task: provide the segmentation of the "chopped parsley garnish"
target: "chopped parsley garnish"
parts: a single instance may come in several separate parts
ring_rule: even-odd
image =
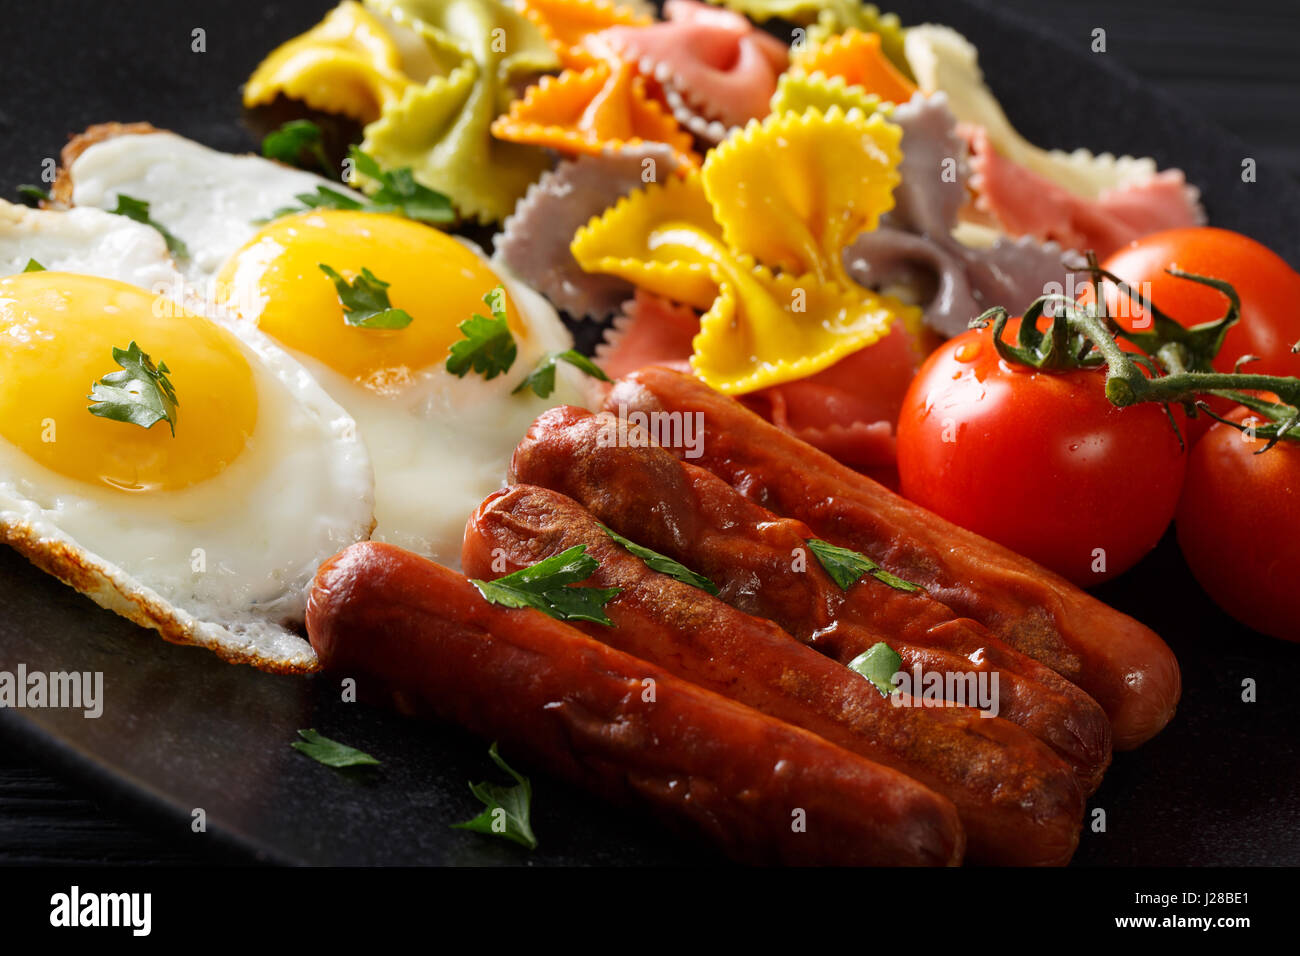
[[[116,421],[131,423],[147,429],[159,421],[167,421],[175,438],[176,412],[179,403],[169,377],[170,371],[163,361],[155,366],[149,355],[141,350],[133,340],[126,350],[112,348],[112,358],[123,370],[106,374],[99,382],[93,383],[89,400],[95,403],[87,408],[92,415]]]
[[[110,211],[149,226],[158,231],[165,239],[168,250],[175,256],[181,258],[188,258],[189,254],[186,245],[163,226],[150,217],[150,203],[118,193],[116,208]]]
[[[451,346],[445,368],[461,379],[471,370],[489,380],[511,369],[517,355],[517,347],[507,321],[504,288],[499,285],[482,298],[493,315],[490,319],[477,313],[457,326],[464,337]]]
[[[463,377],[471,370],[489,380],[510,370],[517,356],[517,345],[507,321],[504,287],[498,286],[483,297],[493,316],[489,319],[477,313],[457,326],[464,338],[451,345],[445,368],[458,377]],[[607,375],[586,356],[572,349],[545,354],[537,365],[511,392],[516,394],[531,388],[538,397],[548,398],[555,389],[557,363],[563,361],[602,381],[610,381]]]
[[[327,186],[319,185],[314,193],[297,194],[295,198],[303,205],[299,207],[282,207],[274,211],[269,218],[273,219],[307,210],[320,209],[332,209],[358,211],[367,209],[366,204]],[[256,220],[260,223],[269,220]]]
[[[621,588],[572,587],[568,586],[586,579],[599,567],[599,561],[586,554],[586,545],[577,545],[532,565],[492,581],[470,580],[487,601],[512,608],[533,608],[559,620],[574,620],[613,625],[604,610],[605,604],[620,592]]]
[[[25,206],[36,207],[42,201],[50,201],[51,197],[48,191],[37,186],[28,184],[23,184],[16,187],[21,201]]]
[[[719,589],[711,580],[668,557],[636,543],[620,535],[604,525],[599,525],[608,536],[646,564],[652,570],[669,576],[680,582],[699,588],[712,595],[718,595]]]
[[[861,553],[849,549],[838,547],[819,539],[808,539],[810,549],[826,572],[842,590],[847,590],[867,573],[877,580],[895,589],[910,592],[924,591],[922,587],[895,576]]]
[[[360,766],[379,766],[380,761],[366,753],[323,736],[313,729],[297,731],[301,740],[294,741],[290,744],[292,748],[324,765],[336,768]]]
[[[608,376],[586,356],[570,348],[569,350],[547,353],[540,361],[536,367],[512,392],[517,393],[530,387],[538,397],[545,398],[550,397],[555,387],[557,362],[564,361],[578,368],[586,374],[605,382],[609,381]]]
[[[866,651],[856,657],[847,666],[868,680],[883,696],[888,697],[894,690],[892,678],[899,670],[902,662],[901,657],[886,643],[878,642]]]
[[[469,785],[472,793],[486,808],[472,820],[452,825],[453,827],[501,837],[510,840],[531,850],[539,845],[530,824],[531,785],[529,779],[511,768],[499,755],[497,743],[493,742],[488,753],[495,765],[515,780],[517,785],[510,786],[487,782]]]
[[[333,282],[344,310],[344,320],[348,325],[370,329],[404,329],[414,320],[407,312],[392,307],[387,291],[390,284],[379,279],[364,266],[360,275],[350,283],[329,265],[320,262],[319,267]]]
[[[272,218],[312,209],[336,209],[394,214],[430,224],[439,225],[451,223],[456,219],[451,203],[447,196],[417,183],[409,166],[385,172],[372,157],[353,146],[350,150],[350,157],[357,172],[379,185],[365,200],[357,200],[327,186],[317,186],[316,192],[295,195],[302,207],[283,207],[272,214]]]
[[[455,217],[450,198],[415,181],[411,167],[403,167],[385,172],[372,157],[354,146],[348,151],[358,173],[380,184],[371,195],[371,201],[378,211],[393,211],[412,219],[432,224],[445,224],[454,221]]]
[[[265,137],[262,142],[262,153],[264,157],[292,165],[305,168],[307,164],[313,163],[323,170],[330,171],[330,165],[323,148],[322,131],[318,125],[306,119],[288,121]]]
[[[23,270],[24,273],[47,271],[43,265],[33,258],[29,258],[27,263]]]

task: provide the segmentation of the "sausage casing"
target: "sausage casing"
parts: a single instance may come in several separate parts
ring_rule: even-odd
[[[1024,865],[1064,864],[1076,848],[1083,809],[1082,793],[1071,768],[1040,741],[1017,726],[968,708],[914,706],[915,701],[886,698],[859,674],[805,646],[771,622],[742,613],[700,589],[655,572],[613,540],[580,505],[557,492],[521,484],[488,497],[467,524],[462,560],[467,573],[493,579],[579,545],[600,564],[585,584],[621,590],[604,608],[613,625],[574,622],[585,633],[697,684],[806,729],[874,761],[903,772],[953,801],[967,834],[969,858],[979,862]]]
[[[502,744],[506,752],[609,799],[645,808],[676,829],[705,836],[735,858],[747,862],[828,865],[952,865],[961,861],[965,838],[952,803],[920,784],[806,732],[688,683],[534,610],[512,610],[487,603],[466,577],[409,552],[380,542],[352,545],[320,567],[310,595],[307,616],[308,635],[327,669],[380,685],[403,711],[441,716]]]
[[[1110,759],[1110,723],[1097,703],[1048,667],[1008,647],[973,620],[955,617],[951,610],[923,593],[900,591],[867,575],[844,592],[810,555],[806,541],[814,535],[802,522],[780,518],[748,499],[712,473],[679,460],[624,420],[562,405],[540,415],[514,453],[511,469],[516,481],[543,486],[574,498],[606,526],[711,578],[720,589],[719,598],[743,611],[772,620],[794,636],[846,664],[878,642],[885,642],[903,657],[903,670],[938,674],[985,675],[986,685],[998,687],[998,715],[1026,728],[1071,762],[1086,792],[1095,790]]]
[[[1013,648],[1041,661],[1092,696],[1109,715],[1115,748],[1129,750],[1153,736],[1171,720],[1181,691],[1180,671],[1172,651],[1153,631],[1035,563],[919,507],[778,428],[693,377],[662,368],[646,368],[614,384],[604,406],[616,415],[697,415],[703,431],[692,449],[672,448],[676,454],[701,452],[694,463],[708,469],[751,499],[778,514],[800,520],[822,539],[866,553],[894,574],[917,583],[959,615],[976,619]]]

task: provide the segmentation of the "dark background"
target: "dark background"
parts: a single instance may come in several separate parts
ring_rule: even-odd
[[[1126,68],[1249,143],[1262,173],[1300,176],[1300,24],[1294,0],[1140,0],[1072,0],[998,0],[996,8],[1034,23],[1061,41],[1087,49],[1094,28],[1106,29],[1108,61]],[[87,48],[74,24],[88,9],[70,2],[22,3],[2,2],[10,40],[23,46],[22,57],[0,56],[0,127],[2,186],[7,196],[15,182],[36,181],[41,157],[57,155],[61,142],[31,142],[23,133],[48,96],[62,104],[77,98],[59,64],[70,56],[95,59],[94,82],[111,86],[164,84],[173,88],[159,93],[165,98],[187,89],[230,98],[232,115],[238,111],[235,90],[217,89],[199,68],[191,75],[159,77],[147,62],[121,62],[107,45]],[[96,804],[92,795],[49,774],[35,756],[0,748],[0,863],[203,862],[187,840],[185,846],[162,839],[147,823],[132,821]],[[313,24],[332,3],[269,4],[261,19],[233,29],[227,18],[214,13],[207,39],[210,57],[254,63],[276,43]],[[94,112],[95,95],[86,96],[86,115],[69,114],[65,128],[71,132],[96,121],[153,119],[221,149],[247,149],[251,142],[232,124],[205,127],[206,118],[194,116],[194,122],[149,116],[107,116]],[[120,17],[120,29],[149,32],[157,29],[156,4],[122,2],[94,7],[97,22]],[[204,11],[222,7],[213,1],[185,5],[196,26],[206,26]],[[1087,106],[1086,78],[1078,89],[1078,102],[1060,104],[1062,120]],[[35,76],[30,64],[49,64]]]

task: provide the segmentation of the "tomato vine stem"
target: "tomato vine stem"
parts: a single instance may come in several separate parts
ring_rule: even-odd
[[[1049,372],[1069,369],[1106,367],[1105,393],[1111,404],[1121,408],[1145,402],[1161,403],[1178,431],[1169,406],[1179,403],[1191,418],[1202,412],[1219,421],[1266,439],[1265,452],[1284,438],[1300,441],[1300,378],[1247,373],[1240,370],[1256,356],[1243,356],[1232,372],[1220,372],[1212,366],[1229,329],[1240,320],[1241,303],[1235,289],[1227,282],[1169,267],[1167,274],[1215,289],[1227,299],[1226,313],[1217,320],[1185,328],[1137,291],[1099,265],[1094,254],[1088,252],[1086,262],[1069,268],[1090,273],[1092,303],[1057,293],[1042,296],[1026,309],[1014,343],[1003,338],[1011,314],[1003,307],[993,307],[971,321],[971,328],[991,328],[995,347],[1003,361]],[[1144,330],[1122,328],[1105,310],[1104,283],[1109,283],[1141,309]],[[1247,407],[1264,420],[1248,424],[1226,421],[1208,406],[1205,397],[1220,397]],[[1137,346],[1137,354],[1121,347],[1121,338]],[[1051,323],[1046,332],[1038,326],[1045,316]]]

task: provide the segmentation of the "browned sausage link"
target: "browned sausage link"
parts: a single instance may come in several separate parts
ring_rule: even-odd
[[[517,480],[550,488],[573,498],[609,527],[706,575],[719,586],[721,599],[745,612],[772,620],[790,633],[845,664],[881,640],[899,653],[909,674],[917,666],[929,673],[997,675],[998,715],[1028,729],[1072,763],[1086,792],[1095,790],[1110,759],[1109,720],[1096,702],[1049,668],[1007,646],[974,621],[958,618],[945,606],[921,593],[899,591],[868,576],[844,592],[809,554],[805,541],[814,535],[803,523],[779,517],[747,499],[712,473],[677,460],[669,451],[647,444],[645,432],[612,416],[563,405],[541,414],[513,455],[512,473]]]
[[[1028,559],[924,510],[776,427],[693,377],[662,368],[647,368],[615,384],[604,406],[617,414],[668,414],[675,419],[697,412],[703,425],[697,464],[708,469],[753,500],[779,514],[805,522],[820,538],[866,553],[893,573],[925,586],[931,595],[959,614],[976,619],[1011,646],[1051,667],[1094,697],[1111,719],[1114,747],[1129,750],[1153,736],[1171,720],[1180,694],[1180,674],[1175,656],[1154,632]],[[680,457],[694,449],[672,448]]]
[[[438,715],[502,743],[505,751],[609,799],[647,808],[674,828],[705,836],[738,860],[767,863],[850,865],[952,865],[961,860],[965,836],[950,802],[907,777],[841,749],[816,736],[683,681],[643,661],[594,641],[571,627],[532,610],[511,610],[488,604],[466,578],[424,558],[384,543],[354,544],[321,567],[310,595],[307,623],[311,641],[329,670],[370,680],[387,691],[402,710]]]
[[[968,708],[895,706],[861,676],[798,642],[771,622],[746,615],[697,588],[655,572],[612,540],[579,504],[556,492],[520,484],[488,498],[469,520],[462,556],[468,574],[493,578],[580,544],[601,563],[588,584],[623,589],[605,608],[614,625],[578,624],[586,633],[693,682],[812,731],[837,744],[909,775],[954,801],[966,832],[970,859],[984,863],[1061,864],[1067,862],[1077,842],[1084,801],[1072,770],[1042,743],[1015,725]]]

